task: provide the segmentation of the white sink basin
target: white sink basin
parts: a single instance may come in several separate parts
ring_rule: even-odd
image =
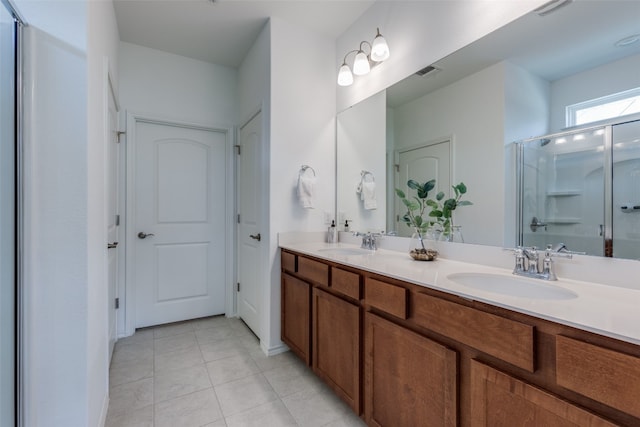
[[[448,279],[462,286],[492,293],[529,299],[562,300],[577,298],[578,295],[572,291],[554,285],[550,283],[543,282],[538,279],[528,279],[515,276],[505,276],[496,274],[480,273],[454,273],[447,276]]]
[[[338,248],[329,248],[319,249],[318,252],[324,253],[328,255],[367,255],[375,253],[370,250],[358,248],[348,248],[340,247]]]

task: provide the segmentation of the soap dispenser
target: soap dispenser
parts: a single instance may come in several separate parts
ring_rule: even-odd
[[[328,228],[327,237],[327,242],[330,243],[337,243],[338,241],[338,237],[337,228],[335,224],[335,220],[332,220],[331,226]]]

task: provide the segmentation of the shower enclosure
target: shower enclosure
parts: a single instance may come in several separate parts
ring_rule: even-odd
[[[585,127],[517,142],[518,182],[518,244],[524,246],[566,245],[567,250],[602,256],[632,259],[640,259],[640,117],[634,116],[633,120],[626,120],[599,126]]]

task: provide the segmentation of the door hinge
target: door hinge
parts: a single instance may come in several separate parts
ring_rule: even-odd
[[[116,215],[115,216],[115,225],[118,226],[120,225],[120,215],[118,214]]]
[[[124,131],[116,131],[117,135],[116,142],[118,143],[122,142],[121,141],[120,137],[123,135],[126,135],[126,132]]]
[[[393,165],[395,166],[396,172],[398,172],[399,174],[400,170],[400,165],[398,164]]]
[[[235,145],[235,146],[237,150],[237,154],[240,155],[241,153],[241,146],[239,145]]]
[[[241,221],[240,217],[240,214],[237,214],[237,222],[239,225]]]
[[[119,309],[119,298],[115,298],[115,309]]]
[[[240,292],[240,284],[241,283],[237,282],[237,292]]]

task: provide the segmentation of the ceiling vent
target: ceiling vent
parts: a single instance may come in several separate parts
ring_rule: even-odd
[[[434,66],[430,65],[416,72],[415,74],[422,77],[424,76],[436,74],[438,72],[442,70]]]

